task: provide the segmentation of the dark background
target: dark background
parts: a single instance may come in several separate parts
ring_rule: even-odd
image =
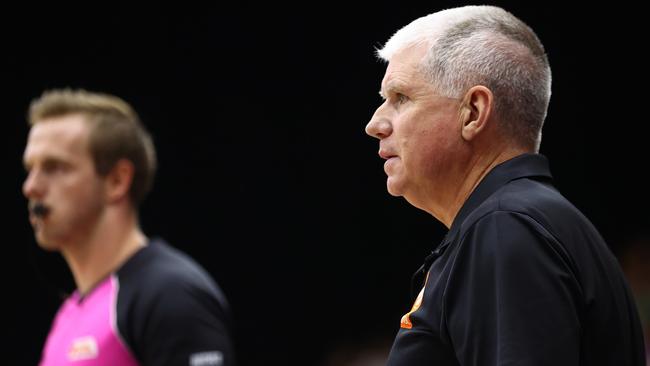
[[[276,3],[202,4],[185,1],[167,5],[105,2],[78,4],[53,2],[48,5],[17,5],[0,13],[3,130],[1,195],[5,213],[2,262],[4,325],[3,359],[14,365],[35,365],[52,318],[59,303],[55,289],[72,289],[68,271],[59,255],[43,252],[35,245],[20,188],[25,176],[21,160],[28,129],[24,118],[30,100],[49,88],[68,86],[113,93],[132,103],[154,136],[161,165],[155,187],[141,210],[142,227],[149,236],[161,236],[193,256],[213,274],[230,300],[236,320],[235,340],[241,365],[319,365],[333,350],[391,338],[397,330],[400,316],[410,308],[409,277],[444,234],[444,227],[427,214],[386,193],[382,161],[377,155],[378,143],[363,132],[366,123],[379,103],[378,89],[385,67],[373,53],[392,33],[418,16],[467,2],[374,2],[370,5],[325,2],[290,5]],[[553,71],[553,94],[541,151],[549,157],[558,188],[593,220],[617,255],[625,249],[626,243],[648,227],[646,127],[648,122],[647,65],[641,56],[647,47],[645,21],[639,9],[590,6],[571,10],[544,2],[488,2],[505,7],[533,27],[546,47]]]

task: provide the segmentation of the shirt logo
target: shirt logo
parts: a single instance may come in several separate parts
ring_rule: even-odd
[[[190,366],[218,366],[223,365],[223,356],[222,352],[218,351],[210,351],[206,352],[202,352],[193,354],[190,357]]]
[[[97,358],[98,354],[98,348],[97,343],[94,337],[90,336],[83,336],[85,337],[80,337],[73,340],[70,348],[67,354],[68,360],[73,361],[85,360]]]
[[[428,280],[429,273],[427,271],[427,275],[425,279],[425,283],[423,287],[419,293],[413,305],[411,310],[401,318],[400,328],[411,329],[412,327],[412,323],[410,317],[411,314],[419,309],[421,305],[423,297],[425,287]]]

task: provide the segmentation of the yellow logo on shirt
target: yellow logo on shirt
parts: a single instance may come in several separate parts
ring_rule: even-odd
[[[410,329],[412,328],[412,323],[410,319],[411,314],[419,309],[421,305],[423,297],[425,287],[428,280],[428,272],[425,281],[425,283],[422,289],[419,293],[413,305],[411,310],[402,317],[401,320],[400,326],[401,328]]]
[[[68,356],[68,360],[73,361],[93,359],[98,356],[98,348],[97,343],[94,337],[90,336],[85,336],[74,339],[70,348],[67,355]]]

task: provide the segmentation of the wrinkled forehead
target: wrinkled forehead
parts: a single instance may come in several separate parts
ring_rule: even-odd
[[[88,153],[89,125],[84,121],[84,117],[80,115],[70,115],[66,116],[50,118],[39,121],[30,130],[24,156],[25,161],[31,158],[36,158],[53,155],[60,157],[80,157]]]
[[[416,44],[403,48],[396,52],[388,63],[387,72],[398,70],[414,70],[420,67],[429,48],[426,44]]]
[[[426,45],[413,45],[396,52],[388,63],[384,77],[381,86],[381,92],[384,93],[393,88],[395,84],[409,84],[413,85],[425,82],[425,75],[423,72],[422,63],[423,59],[426,54],[428,49]]]

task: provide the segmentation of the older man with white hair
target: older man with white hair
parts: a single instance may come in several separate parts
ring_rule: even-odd
[[[491,6],[467,6],[438,12],[417,19],[395,33],[377,54],[389,63],[379,91],[384,100],[366,126],[366,132],[379,140],[379,156],[384,159],[388,192],[427,212],[449,228],[447,235],[425,260],[418,272],[423,283],[410,312],[404,315],[387,363],[391,366],[496,365],[645,365],[642,329],[632,295],[615,257],[590,221],[554,188],[547,159],[538,152],[551,92],[551,69],[543,46],[531,28],[504,9]]]

